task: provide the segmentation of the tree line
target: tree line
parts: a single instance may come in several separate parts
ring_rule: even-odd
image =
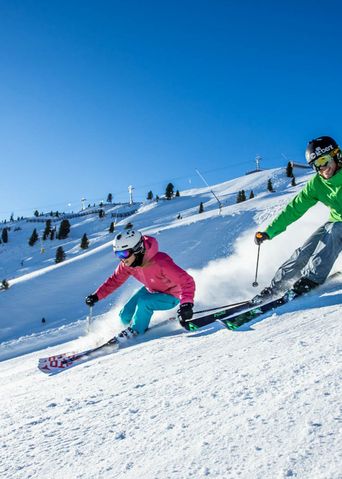
[[[180,195],[178,188],[175,193],[174,189],[175,189],[174,185],[171,182],[167,184],[164,195],[166,200],[170,200],[175,197],[179,197]],[[150,201],[153,200],[157,201],[157,203],[160,199],[160,198],[157,194],[155,197],[151,189],[147,194],[146,199]]]

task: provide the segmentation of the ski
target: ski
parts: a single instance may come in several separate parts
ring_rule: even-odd
[[[251,300],[234,307],[223,309],[207,315],[198,317],[194,317],[190,320],[186,321],[184,326],[187,331],[194,331],[218,321],[225,325],[229,329],[233,330],[257,317],[282,305],[298,297],[292,290],[289,290],[281,296],[277,298],[259,305],[253,304]],[[331,281],[342,274],[338,271],[329,276],[326,282]]]
[[[257,305],[243,312],[237,313],[233,315],[223,319],[219,320],[222,324],[230,330],[235,330],[244,324],[249,322],[265,313],[273,310],[303,295],[301,294],[297,294],[291,289],[290,289],[280,297],[271,301]],[[326,282],[333,280],[341,275],[340,271],[334,273],[329,276]]]
[[[184,323],[184,328],[189,331],[194,331],[198,329],[211,324],[218,320],[229,317],[235,314],[249,309],[253,304],[249,301],[245,301],[247,302],[240,303],[236,306],[227,307],[218,311],[203,316],[195,317],[189,320]]]
[[[50,356],[48,357],[40,358],[38,362],[38,368],[42,373],[53,375],[70,368],[80,363],[82,363],[96,356],[97,352],[104,351],[107,347],[109,352],[116,352],[122,343],[122,339],[126,336],[121,336],[121,340],[119,337],[122,333],[120,333],[101,345],[79,352],[68,352]],[[159,327],[164,326],[177,319],[176,317],[172,317],[158,323],[149,329],[155,329]],[[125,339],[133,339],[137,336],[133,336]]]
[[[194,331],[218,321],[225,325],[228,329],[235,330],[243,324],[255,318],[288,302],[296,297],[295,293],[290,290],[280,297],[259,305],[254,305],[249,301],[249,307],[245,305],[238,307],[225,310],[221,310],[215,313],[197,318],[194,318],[186,322],[185,327],[188,331]]]
[[[299,296],[292,291],[292,289],[279,298],[263,304],[255,306],[243,312],[238,313],[221,320],[220,321],[227,329],[231,330],[235,330],[244,324],[249,322],[254,319],[262,315],[267,312],[272,311],[277,308],[293,300]]]

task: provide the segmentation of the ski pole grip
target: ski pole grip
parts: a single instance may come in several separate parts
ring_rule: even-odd
[[[257,245],[258,245],[262,244],[265,240],[269,239],[268,233],[259,231],[255,234],[254,240]]]

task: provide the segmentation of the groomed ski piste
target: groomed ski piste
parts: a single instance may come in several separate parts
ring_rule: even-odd
[[[45,224],[19,222],[21,230],[10,232],[9,243],[0,247],[0,277],[8,279],[11,288],[0,293],[0,330],[1,432],[0,477],[15,479],[96,479],[171,479],[204,478],[279,479],[283,478],[342,479],[342,408],[341,319],[342,279],[336,276],[317,290],[253,321],[232,332],[216,323],[193,333],[185,332],[175,321],[150,331],[112,354],[103,354],[54,376],[44,375],[37,367],[39,358],[68,351],[79,351],[97,345],[122,329],[117,317],[121,306],[140,285],[132,278],[115,293],[94,307],[94,319],[90,332],[86,333],[88,309],[83,301],[117,266],[111,247],[113,234],[108,233],[111,206],[106,206],[106,218],[101,219],[95,214],[71,220],[72,229],[66,241],[44,241],[44,253],[39,243],[32,248],[26,242],[35,226],[40,234]],[[282,168],[258,172],[206,188],[181,191],[178,199],[141,204],[134,215],[115,224],[118,232],[129,221],[145,234],[156,236],[160,248],[194,276],[197,284],[195,310],[203,309],[248,299],[268,283],[278,266],[319,226],[328,219],[328,209],[318,204],[280,236],[262,245],[257,289],[253,288],[257,249],[253,240],[255,230],[265,228],[313,174],[306,170],[294,171],[298,185],[294,187]],[[63,246],[67,260],[57,265],[53,262],[57,246]],[[236,204],[237,193],[243,188],[248,196],[252,189],[256,198]],[[80,238],[86,231],[91,245],[85,252],[79,248]],[[171,311],[153,316],[153,325],[176,313]],[[220,215],[212,189],[224,205]],[[270,177],[276,192],[270,193],[265,186]],[[331,273],[341,270],[342,262],[340,257]],[[204,213],[198,214],[199,203],[203,201]]]

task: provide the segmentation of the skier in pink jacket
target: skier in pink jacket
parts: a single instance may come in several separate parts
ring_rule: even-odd
[[[125,305],[120,313],[120,318],[123,323],[130,326],[123,332],[125,337],[137,334],[142,334],[147,330],[154,311],[172,309],[180,303],[179,314],[181,323],[192,318],[195,287],[194,279],[185,271],[174,263],[170,256],[165,253],[158,251],[158,242],[154,237],[144,236],[138,230],[129,230],[117,234],[113,242],[114,253],[121,261],[112,275],[93,293],[86,297],[86,304],[91,307],[98,301],[106,297],[122,285],[131,275],[145,286],[138,290]]]

